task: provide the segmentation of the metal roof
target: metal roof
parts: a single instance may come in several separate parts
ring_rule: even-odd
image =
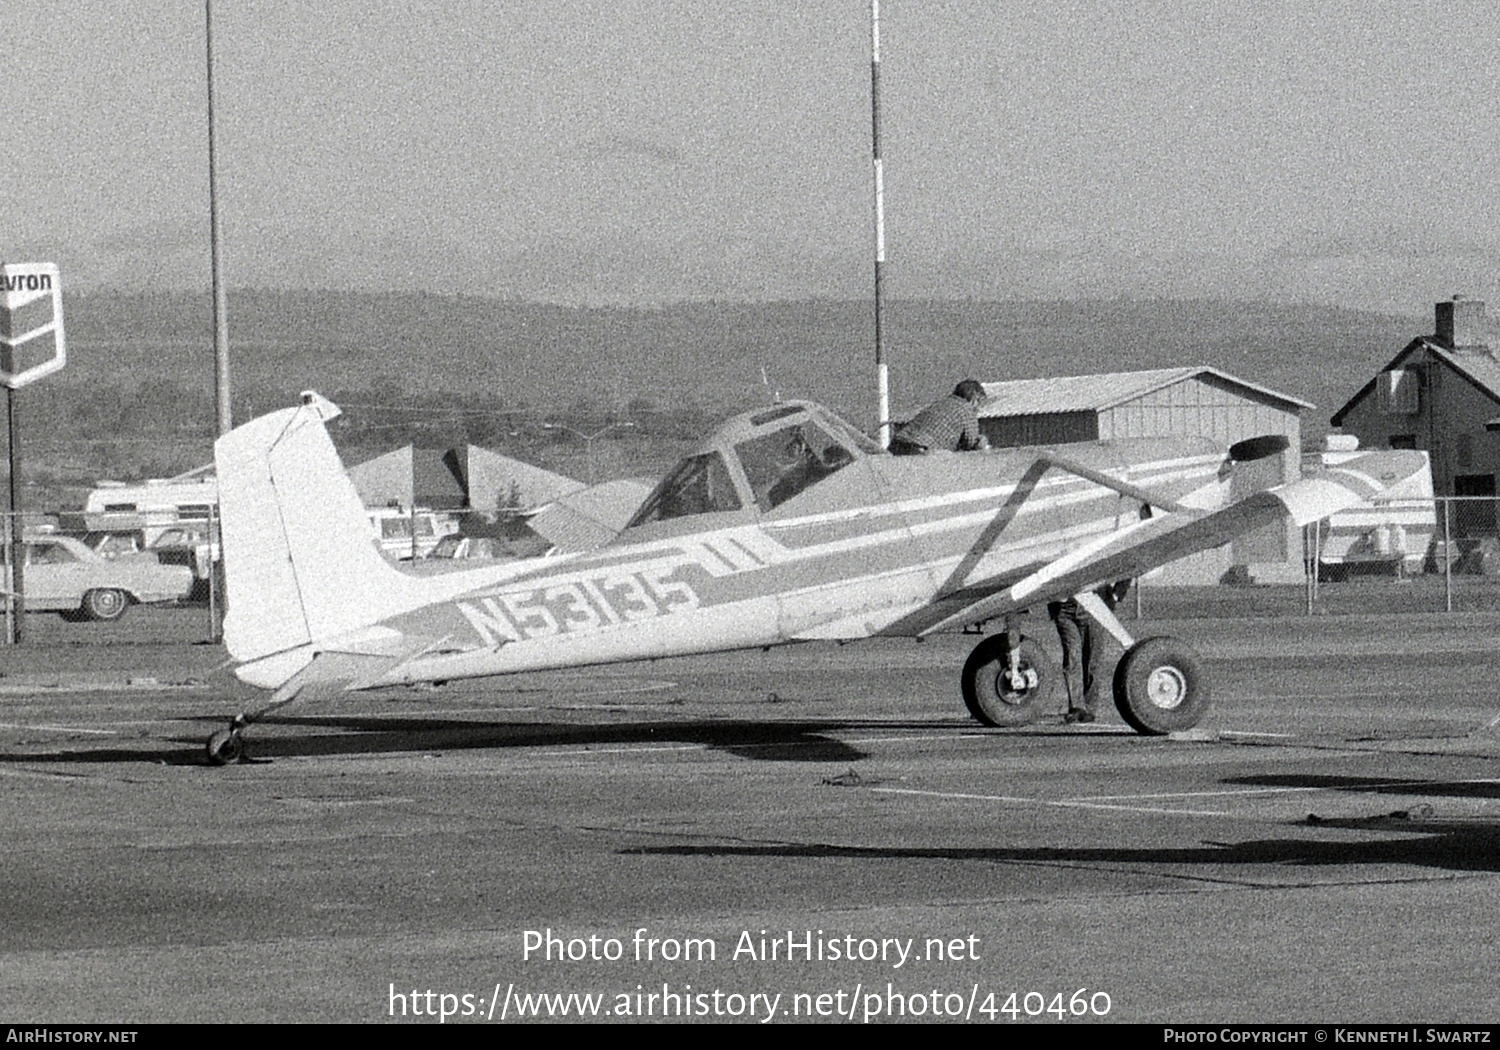
[[[1048,414],[1066,412],[1107,410],[1182,381],[1207,375],[1226,383],[1297,408],[1313,408],[1313,404],[1246,381],[1209,366],[1188,366],[1175,368],[983,383],[989,402],[979,410],[982,417]]]

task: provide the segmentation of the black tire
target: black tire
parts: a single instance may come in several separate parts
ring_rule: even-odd
[[[1017,688],[1009,679],[1010,660],[1005,635],[1001,634],[986,638],[972,651],[963,668],[961,684],[965,704],[972,716],[985,725],[1005,728],[1022,726],[1034,721],[1048,704],[1055,689],[1058,676],[1056,665],[1045,649],[1035,640],[1023,636],[1018,639],[1018,668],[1029,680],[1034,674],[1035,684]]]
[[[238,728],[215,731],[208,739],[206,745],[206,755],[210,764],[219,766],[237,763],[245,758],[245,748],[243,738]]]
[[[113,588],[99,588],[87,591],[83,597],[81,612],[90,620],[106,622],[120,619],[124,615],[130,604],[129,595],[124,591]]]
[[[1190,729],[1204,717],[1210,705],[1210,691],[1201,660],[1191,648],[1173,638],[1157,637],[1142,640],[1127,651],[1116,668],[1113,686],[1116,705],[1123,719],[1140,734],[1158,735]]]

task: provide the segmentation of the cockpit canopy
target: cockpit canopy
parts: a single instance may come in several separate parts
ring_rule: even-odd
[[[879,445],[827,410],[810,402],[790,402],[734,417],[723,424],[696,452],[680,461],[656,487],[626,528],[706,513],[739,511],[753,506],[764,514],[854,462],[860,456],[881,452]]]

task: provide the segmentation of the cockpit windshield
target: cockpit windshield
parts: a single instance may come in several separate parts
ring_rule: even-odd
[[[740,510],[742,504],[722,456],[715,451],[685,458],[656,488],[629,523],[626,528],[649,523],[709,512]]]
[[[877,444],[826,410],[807,402],[793,402],[750,411],[725,421],[699,452],[680,461],[656,487],[625,528],[629,528],[702,514],[743,511],[754,505],[762,514],[779,506],[864,456],[882,451]]]
[[[810,420],[805,421],[763,434],[735,446],[735,451],[744,470],[756,503],[763,512],[781,504],[853,461],[851,453],[819,425]]]
[[[845,438],[847,443],[852,445],[867,454],[877,454],[884,451],[881,445],[875,440],[858,430],[838,416],[828,413],[825,421],[834,428],[835,432]]]

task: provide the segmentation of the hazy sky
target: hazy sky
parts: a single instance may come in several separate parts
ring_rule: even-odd
[[[424,289],[581,303],[866,296],[872,283],[868,0],[534,0],[430,2],[219,0],[215,7],[222,187],[230,285]],[[1454,292],[1500,300],[1500,8],[1489,2],[1196,0],[1019,3],[1006,0],[884,0],[882,18],[890,294],[984,297],[1224,296],[1329,302],[1419,315]],[[68,287],[207,287],[208,275],[203,5],[195,0],[52,0],[9,17],[0,98],[9,132],[0,160],[0,258],[57,260]]]

